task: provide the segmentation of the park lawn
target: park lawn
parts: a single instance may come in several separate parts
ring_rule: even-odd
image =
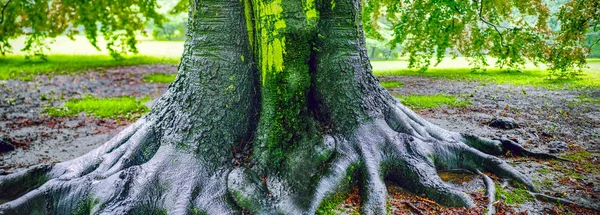
[[[179,58],[175,57],[140,56],[131,56],[121,60],[116,60],[107,55],[76,55],[52,54],[47,56],[47,60],[35,59],[28,60],[23,55],[9,55],[0,57],[0,80],[17,79],[28,81],[33,79],[36,75],[56,75],[69,74],[84,73],[90,70],[97,70],[100,68],[106,68],[122,66],[128,66],[152,64],[175,64],[179,63]]]
[[[398,88],[403,86],[403,83],[402,82],[392,81],[386,81],[384,82],[380,82],[381,85],[385,88]]]
[[[149,83],[164,83],[166,84],[171,83],[175,80],[176,76],[176,74],[166,74],[158,73],[156,74],[152,74],[148,75],[143,78],[143,81]]]
[[[460,100],[454,96],[450,96],[441,94],[433,95],[425,95],[414,94],[406,96],[397,96],[400,100],[401,103],[415,109],[439,108],[444,106],[449,107],[465,107],[471,104],[471,102],[467,100]]]
[[[149,101],[149,98],[145,98],[139,99],[135,97],[127,96],[111,98],[96,98],[92,96],[86,96],[85,98],[79,99],[71,99],[65,102],[62,107],[46,107],[44,111],[48,116],[64,117],[75,116],[84,112],[92,116],[100,118],[122,118],[131,119],[136,118],[150,110],[144,103]]]
[[[444,78],[454,80],[473,80],[485,83],[522,85],[531,86],[538,86],[550,89],[577,89],[600,88],[600,71],[592,70],[586,70],[582,76],[577,78],[563,79],[549,79],[548,72],[534,69],[529,69],[522,71],[508,71],[504,69],[489,69],[482,71],[475,72],[468,68],[431,68],[424,72],[420,72],[415,69],[377,70],[373,73],[377,76],[411,76],[434,77]],[[594,61],[589,64],[597,64]]]

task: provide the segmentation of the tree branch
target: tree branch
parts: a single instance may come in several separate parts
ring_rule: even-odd
[[[6,9],[8,5],[12,0],[8,0],[3,6],[1,13],[0,24],[2,24],[4,20],[5,12]]]
[[[480,4],[479,13],[478,13],[480,20],[487,24],[488,25],[492,26],[499,35],[501,39],[501,45],[504,46],[504,39],[503,34],[499,31],[498,26],[490,22],[483,18],[483,0],[482,0],[478,3]],[[475,2],[477,2],[476,0]]]

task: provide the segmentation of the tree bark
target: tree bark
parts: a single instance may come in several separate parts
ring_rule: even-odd
[[[390,179],[410,190],[449,206],[475,206],[469,196],[443,183],[435,171],[451,169],[483,170],[516,180],[535,190],[530,180],[499,159],[488,154],[498,155],[505,152],[502,142],[489,140],[444,130],[426,121],[402,105],[383,88],[372,74],[361,23],[361,0],[316,1],[312,0],[194,0],[191,5],[186,44],[177,78],[151,112],[101,147],[77,159],[53,165],[40,165],[23,172],[0,177],[0,199],[12,200],[0,206],[0,214],[148,214],[152,213],[185,214],[228,214],[246,211],[257,214],[313,214],[324,199],[348,187],[348,177],[360,187],[363,196],[362,211],[367,214],[385,214],[387,193],[383,179]]]

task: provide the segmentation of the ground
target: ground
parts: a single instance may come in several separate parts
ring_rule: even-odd
[[[558,88],[539,85],[532,86],[471,78],[441,78],[426,74],[407,76],[400,73],[376,72],[380,79],[392,94],[430,121],[449,130],[492,138],[506,137],[517,141],[526,148],[539,152],[548,152],[552,141],[562,141],[568,143],[568,149],[557,154],[573,161],[566,162],[530,159],[508,155],[504,156],[521,172],[533,179],[542,192],[552,196],[564,197],[596,208],[600,207],[600,118],[600,88],[592,86]],[[48,116],[46,112],[51,108],[61,108],[66,101],[88,97],[103,98],[130,96],[151,101],[144,104],[150,106],[152,100],[163,93],[176,70],[176,65],[143,65],[112,68],[54,76],[35,76],[32,81],[14,80],[0,80],[0,134],[18,146],[14,151],[0,154],[0,175],[43,162],[57,162],[71,159],[83,154],[103,143],[142,113],[124,114],[101,118],[92,114],[81,113],[68,117]],[[466,213],[481,213],[485,207],[484,183],[480,177],[464,173],[441,173],[443,179],[470,194],[481,207],[470,209],[448,209],[415,195],[408,194],[399,187],[388,183],[390,210],[395,213],[417,213],[427,211]],[[549,213],[586,213],[570,207],[539,202],[513,186],[499,187],[497,208],[516,212]],[[340,194],[337,198],[326,201],[320,213],[339,212],[354,213],[360,197],[355,189],[348,194]],[[489,122],[496,117],[512,117],[518,122],[519,128],[507,130],[489,127]],[[376,70],[388,70],[390,62],[373,62]],[[445,104],[434,103],[443,100]],[[492,179],[502,183],[497,177]],[[395,64],[402,66],[402,61]]]

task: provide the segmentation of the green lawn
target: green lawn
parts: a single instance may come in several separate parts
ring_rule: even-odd
[[[15,79],[30,80],[37,75],[51,75],[68,74],[81,73],[90,70],[96,70],[99,68],[104,68],[122,66],[127,66],[147,64],[175,64],[179,62],[179,58],[169,57],[143,56],[138,56],[128,57],[122,60],[116,60],[106,55],[71,55],[53,54],[48,56],[47,61],[38,59],[28,60],[20,55],[0,56],[0,80]]]
[[[402,96],[397,96],[400,100],[401,103],[408,106],[416,109],[433,108],[437,108],[445,106],[450,107],[464,107],[470,105],[470,101],[464,100],[460,100],[453,96],[449,96],[441,94],[433,95],[424,95],[412,94],[414,95]]]
[[[468,68],[433,68],[423,72],[412,69],[378,70],[374,71],[375,76],[413,76],[436,77],[454,80],[473,80],[480,81],[484,83],[503,84],[525,85],[532,86],[540,86],[552,89],[558,89],[565,88],[569,89],[584,88],[600,88],[600,71],[590,70],[586,70],[581,78],[565,79],[548,79],[548,73],[544,71],[531,69],[520,72],[512,71],[511,72],[500,69],[490,69],[480,72],[474,72]]]
[[[148,75],[143,78],[143,81],[149,83],[167,83],[165,84],[171,83],[175,80],[176,76],[176,74],[162,74],[158,73],[160,74],[152,74]]]
[[[401,82],[393,81],[389,81],[387,82],[380,82],[381,85],[385,88],[398,88],[403,86],[403,83]]]
[[[88,96],[82,99],[73,99],[66,101],[62,107],[47,107],[44,111],[47,115],[60,117],[75,116],[83,112],[95,117],[104,118],[125,118],[132,119],[140,116],[140,115],[149,111],[148,107],[143,104],[150,100],[147,98],[140,99],[128,96],[112,98],[97,98],[90,96]]]

